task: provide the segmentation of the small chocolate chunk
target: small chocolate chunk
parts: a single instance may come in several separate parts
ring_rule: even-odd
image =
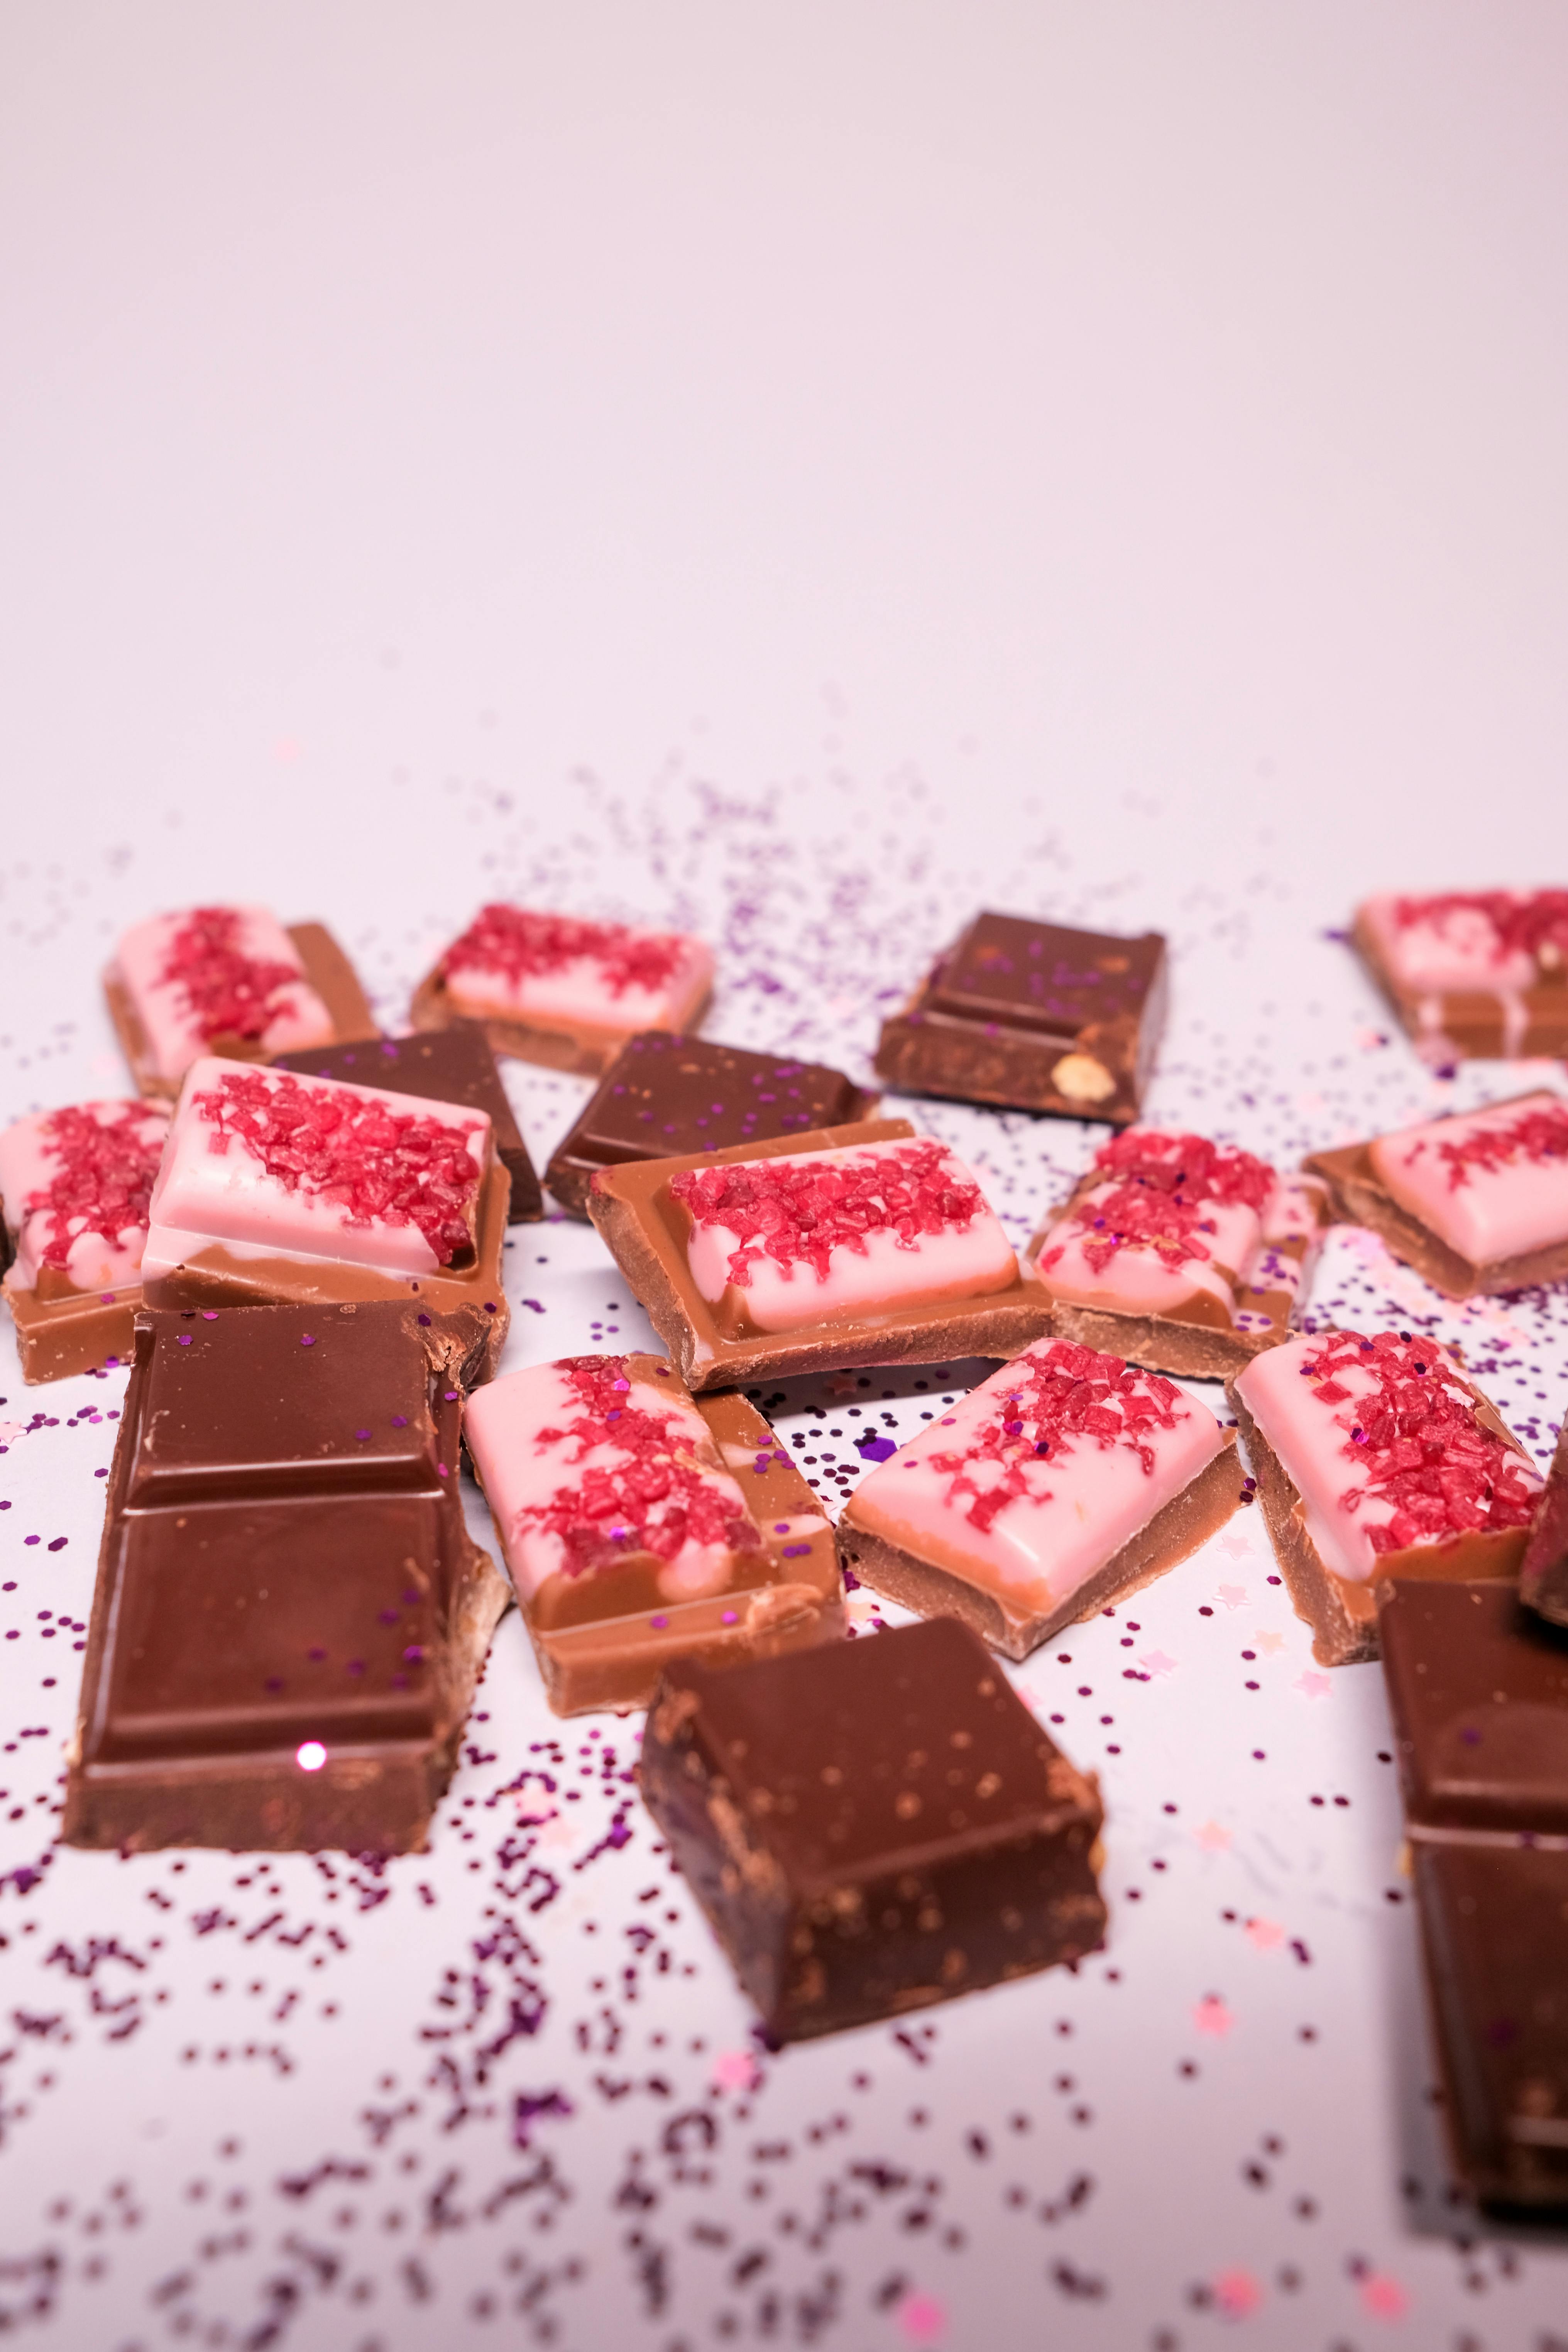
[[[1568,1424],[1564,1423],[1544,1494],[1532,1528],[1521,1573],[1521,1596],[1531,1608],[1557,1623],[1568,1626]]]
[[[1568,1637],[1522,1608],[1515,1584],[1502,1580],[1455,1583],[1398,1581],[1385,1588],[1379,1613],[1379,1637],[1395,1734],[1408,1822],[1413,1837],[1449,1831],[1568,1832]]]

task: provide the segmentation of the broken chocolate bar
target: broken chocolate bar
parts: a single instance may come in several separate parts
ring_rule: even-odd
[[[1509,1291],[1568,1277],[1568,1102],[1542,1091],[1510,1099],[1475,1113],[1451,1115],[1342,1149],[1312,1154],[1304,1164],[1329,1184],[1338,1217],[1367,1226],[1437,1289],[1453,1297]]]
[[[191,1064],[205,1054],[264,1064],[286,1049],[374,1037],[376,1026],[353,966],[326,929],[313,922],[285,928],[264,908],[204,907],[153,919],[123,934],[103,980],[111,1018],[140,1092],[173,1100]]]
[[[25,1381],[38,1383],[128,1359],[135,1310],[142,1302],[142,1267],[150,1200],[168,1129],[168,1115],[162,1106],[143,1102],[98,1101],[27,1116],[0,1133],[0,1224],[7,1262],[3,1289],[16,1325],[17,1351]]]
[[[693,1660],[668,1666],[648,1717],[639,1770],[644,1799],[774,2045],[879,2020],[1084,1956],[1102,1944],[1106,1913],[1094,1876],[1101,1810],[1097,1785],[1059,1753],[972,1633],[950,1618],[714,1674]]]
[[[158,1307],[222,1307],[291,1299],[303,1303],[394,1298],[409,1301],[458,1339],[465,1385],[493,1373],[510,1319],[500,1273],[510,1179],[494,1158],[492,1129],[483,1110],[207,1057],[193,1066],[179,1103],[151,1202],[142,1277],[147,1302]]]
[[[906,1005],[884,1023],[875,1059],[876,1073],[892,1088],[1125,1125],[1137,1118],[1164,1017],[1167,986],[1165,941],[1161,935],[1112,936],[982,912],[942,956]]]
[[[1385,1586],[1379,1612],[1379,1634],[1408,1826],[1413,1839],[1465,1832],[1568,1834],[1568,1635],[1531,1615],[1513,1580],[1442,1583],[1405,1581]]]
[[[484,1031],[479,1024],[455,1018],[447,1027],[397,1039],[379,1037],[349,1045],[278,1055],[273,1066],[302,1076],[328,1077],[485,1112],[491,1121],[497,1156],[511,1181],[509,1223],[536,1221],[544,1215],[542,1189]]]
[[[61,1835],[72,1844],[139,1850],[174,1845],[395,1853],[418,1849],[454,1767],[475,1681],[508,1595],[503,1580],[466,1533],[458,1491],[459,1401],[456,1349],[406,1304],[142,1313],[112,1469]]]
[[[1568,1625],[1568,1424],[1566,1421],[1560,1434],[1552,1465],[1531,1535],[1521,1572],[1521,1598],[1533,1610],[1556,1623]]]
[[[1285,1176],[1247,1152],[1190,1135],[1142,1128],[1126,1130],[1103,1145],[1068,1201],[1047,1219],[1025,1255],[1053,1297],[1053,1328],[1063,1337],[1166,1373],[1219,1379],[1287,1337],[1326,1226],[1324,1187],[1310,1177]]]
[[[1243,1496],[1232,1432],[1168,1380],[1067,1340],[1044,1339],[990,1377],[859,1482],[837,1526],[840,1558],[860,1581],[921,1613],[956,1616],[1003,1654],[1019,1660],[1069,1622],[1089,1618],[1184,1559],[1229,1518]]]
[[[630,1039],[606,1071],[598,1088],[549,1161],[545,1178],[555,1199],[573,1214],[587,1218],[587,1191],[596,1170],[649,1159],[709,1152],[863,1119],[877,1102],[836,1069],[654,1030]]]
[[[1048,1327],[1048,1303],[1038,1282],[1023,1269],[970,1171],[942,1146],[900,1120],[867,1122],[708,1154],[642,1162],[597,1172],[589,1193],[589,1213],[693,1393],[784,1374],[889,1363],[925,1363],[962,1356],[1010,1356]]]
[[[695,938],[528,910],[499,903],[486,906],[467,930],[447,949],[415,992],[410,1017],[418,1029],[440,1027],[455,1015],[481,1022],[496,1052],[559,1069],[597,1074],[635,1033],[654,1029],[679,1031],[696,1026],[710,993],[714,966],[710,950]]]
[[[1436,1343],[1384,1331],[1371,1338],[1337,1329],[1293,1339],[1260,1356],[1227,1383],[1276,1555],[1299,1615],[1313,1628],[1315,1657],[1329,1666],[1376,1658],[1378,1587],[1394,1579],[1516,1579],[1542,1482],[1528,1456],[1488,1401]]]
[[[1568,1051],[1568,889],[1479,891],[1415,896],[1387,894],[1372,898],[1356,911],[1353,941],[1426,1061],[1440,1066],[1466,1057],[1503,1058],[1563,1055]]]
[[[685,1654],[715,1666],[800,1647],[842,1633],[841,1591],[831,1529],[810,1489],[753,1407],[736,1394],[695,1402],[662,1359],[636,1355],[586,1357],[538,1365],[496,1381],[471,1402],[464,1433],[533,1642],[552,1707],[563,1716],[599,1707],[646,1706],[663,1664]]]

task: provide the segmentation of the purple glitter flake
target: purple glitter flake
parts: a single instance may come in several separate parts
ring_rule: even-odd
[[[787,1545],[782,1548],[782,1557],[785,1559],[796,1558],[808,1556],[811,1547],[807,1542],[792,1545]]]
[[[181,1334],[177,1336],[177,1344],[189,1347],[192,1343],[192,1335]]]
[[[875,1462],[886,1461],[897,1451],[895,1441],[886,1437],[868,1435],[856,1440],[857,1449],[864,1460]]]
[[[301,1335],[300,1346],[308,1347],[315,1344],[314,1335]]]
[[[665,1630],[668,1626],[668,1621],[666,1615],[655,1615],[649,1619],[650,1626],[657,1630]]]

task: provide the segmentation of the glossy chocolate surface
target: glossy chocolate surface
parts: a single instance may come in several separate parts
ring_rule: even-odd
[[[1453,1583],[1397,1582],[1387,1588],[1379,1612],[1379,1633],[1408,1821],[1413,1835],[1451,1829],[1568,1834],[1568,1636],[1524,1609],[1511,1581]]]
[[[931,1009],[958,1018],[1028,1029],[1062,1041],[1073,1040],[1089,1024],[1139,1016],[1163,954],[1163,940],[1157,934],[1121,938],[985,912],[977,915],[932,972],[928,1001]]]
[[[1521,1596],[1532,1610],[1559,1625],[1568,1625],[1568,1425],[1563,1424],[1547,1486],[1530,1538],[1521,1573]]]

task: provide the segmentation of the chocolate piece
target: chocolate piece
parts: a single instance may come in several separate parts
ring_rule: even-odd
[[[1287,1338],[1326,1225],[1324,1188],[1313,1179],[1284,1176],[1250,1154],[1194,1136],[1136,1128],[1103,1144],[1069,1199],[1044,1221],[1025,1255],[1053,1297],[1053,1328],[1060,1336],[1155,1370],[1189,1377],[1221,1378]]]
[[[1118,937],[983,912],[942,957],[902,1010],[884,1023],[875,1059],[876,1072],[890,1087],[1125,1125],[1137,1118],[1164,1016],[1167,984],[1165,941],[1160,934]]]
[[[464,1432],[471,1460],[488,1498],[554,1712],[563,1716],[598,1707],[646,1706],[663,1664],[686,1654],[716,1666],[807,1645],[843,1633],[841,1593],[831,1528],[816,1499],[753,1406],[732,1393],[695,1403],[663,1360],[634,1355],[581,1358],[534,1366],[495,1381],[472,1402]]]
[[[173,1101],[191,1064],[204,1054],[265,1064],[289,1047],[373,1038],[377,1027],[353,968],[327,929],[313,921],[282,929],[265,908],[237,907],[200,908],[152,919],[125,934],[103,979],[110,1016],[140,1092]]]
[[[142,1281],[147,1304],[166,1309],[293,1301],[306,1304],[380,1299],[408,1301],[443,1328],[460,1349],[464,1385],[492,1376],[510,1318],[500,1272],[510,1181],[493,1154],[493,1132],[484,1111],[207,1058],[193,1066],[174,1118],[151,1206]]]
[[[1384,1588],[1379,1616],[1380,1641],[1410,1834],[1415,1838],[1458,1832],[1568,1833],[1568,1636],[1543,1623],[1521,1605],[1518,1586],[1508,1582],[1402,1583]]]
[[[1566,1421],[1560,1435],[1547,1486],[1531,1534],[1521,1573],[1521,1597],[1531,1609],[1556,1623],[1568,1625],[1568,1424]]]
[[[545,1178],[555,1199],[573,1214],[585,1218],[591,1177],[600,1168],[683,1154],[698,1154],[860,1120],[875,1110],[876,1100],[835,1069],[666,1032],[649,1031],[629,1039],[606,1071],[597,1090],[550,1160]]]
[[[543,1217],[542,1192],[496,1064],[495,1056],[480,1024],[455,1018],[447,1027],[398,1039],[378,1037],[348,1045],[278,1055],[273,1066],[294,1073],[392,1089],[402,1094],[484,1111],[491,1120],[497,1156],[511,1179],[509,1223],[534,1221]]]
[[[1466,1057],[1505,1058],[1563,1055],[1568,1051],[1568,890],[1547,889],[1531,892],[1489,891],[1373,898],[1358,908],[1351,936],[1423,1058],[1438,1066]]]
[[[454,1768],[476,1678],[508,1596],[502,1579],[466,1533],[458,1491],[459,1402],[455,1349],[405,1304],[142,1314],[114,1457],[61,1836],[78,1845],[142,1850],[175,1844],[278,1849],[332,1846],[386,1853],[416,1850]]]
[[[900,1121],[873,1121],[701,1155],[634,1164],[596,1173],[589,1194],[589,1213],[692,1392],[838,1367],[938,1361],[967,1355],[1009,1357],[1047,1328],[1049,1309],[1038,1281],[1022,1269],[968,1171],[942,1148]]]
[[[921,1613],[956,1616],[1007,1656],[1020,1660],[1068,1622],[1089,1618],[1183,1560],[1230,1517],[1243,1496],[1232,1432],[1170,1381],[1066,1340],[1043,1339],[994,1374],[860,1481],[838,1523],[839,1556],[860,1581]]]
[[[632,1034],[650,1029],[679,1031],[696,1027],[710,998],[713,970],[711,953],[693,937],[525,910],[500,903],[488,905],[416,987],[410,1017],[417,1029],[439,1028],[457,1015],[481,1022],[496,1052],[562,1070],[600,1073]]]
[[[18,1358],[25,1381],[33,1384],[116,1363],[129,1356],[134,1313],[142,1302],[142,1266],[150,1199],[169,1121],[162,1106],[141,1102],[101,1101],[28,1115],[0,1133],[0,1236],[5,1265],[4,1296],[15,1320]]]
[[[1568,1276],[1568,1107],[1556,1095],[1538,1093],[1514,1097],[1475,1113],[1453,1114],[1352,1146],[1310,1155],[1304,1165],[1329,1183],[1337,1217],[1368,1226],[1437,1289],[1457,1299],[1558,1281]]]
[[[774,2045],[884,2018],[1099,1949],[1107,1915],[1093,1875],[1101,1811],[1097,1784],[1062,1756],[966,1627],[939,1620],[718,1674],[686,1659],[668,1665],[647,1722],[640,1770],[643,1795]]]
[[[1326,1667],[1376,1658],[1379,1588],[1398,1579],[1463,1580],[1517,1577],[1542,1483],[1531,1460],[1489,1402],[1435,1341],[1331,1331],[1294,1339],[1261,1356],[1226,1384],[1276,1554],[1299,1616],[1313,1628],[1315,1658]]]

